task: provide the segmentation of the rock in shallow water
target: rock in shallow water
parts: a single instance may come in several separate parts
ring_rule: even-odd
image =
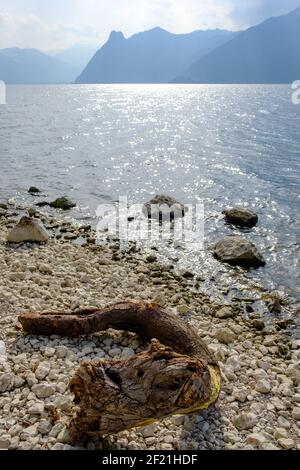
[[[50,203],[50,207],[58,209],[67,210],[69,210],[75,207],[76,207],[76,203],[67,197],[61,197]]]
[[[22,217],[18,224],[14,227],[7,237],[7,241],[11,243],[34,242],[47,242],[49,239],[49,235],[48,233],[41,223],[28,217]]]
[[[247,209],[241,208],[233,208],[228,210],[222,211],[225,216],[225,218],[226,222],[232,224],[236,226],[242,227],[251,228],[257,225],[258,221],[258,216],[254,212]]]
[[[144,215],[149,217],[151,219],[157,219],[163,221],[168,221],[181,218],[185,216],[186,209],[185,206],[172,197],[163,195],[156,195],[153,199],[144,205],[143,211]]]
[[[37,187],[33,186],[31,186],[28,191],[30,194],[36,194],[40,193],[40,191]]]
[[[243,238],[239,236],[233,235],[228,236],[211,247],[211,250],[216,258],[225,263],[237,266],[248,268],[252,267],[257,268],[265,265],[266,263],[262,255],[255,246],[254,244]]]

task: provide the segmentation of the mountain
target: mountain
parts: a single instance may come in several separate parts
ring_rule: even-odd
[[[35,49],[29,49],[9,48],[0,50],[0,80],[2,80],[9,84],[40,84],[69,83],[75,80],[76,76],[76,69],[58,59],[43,53]]]
[[[151,30],[136,34],[126,40],[123,33],[113,31],[110,35],[108,42],[98,51],[78,78],[76,83],[167,83],[190,66],[195,61],[233,37],[234,33],[221,30],[197,31],[187,34],[172,34],[160,28],[155,28]]]
[[[12,76],[14,78],[14,82],[19,84],[22,80],[22,75],[21,71],[18,66],[18,64],[14,62],[15,61],[11,59],[2,54],[0,49],[0,80],[2,80],[6,82],[7,83],[11,83]]]
[[[75,79],[87,65],[96,52],[98,48],[97,46],[88,46],[78,44],[80,45],[75,45],[69,48],[64,50],[48,51],[49,55],[58,59],[66,64],[68,64],[73,67],[76,71],[76,75]]]
[[[187,82],[206,83],[240,83],[244,84],[259,83],[290,83],[300,78],[300,56],[299,49],[300,27],[300,7],[287,15],[272,18],[239,34],[224,45],[217,48],[198,61],[186,72]]]

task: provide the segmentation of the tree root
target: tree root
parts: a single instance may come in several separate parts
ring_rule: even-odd
[[[209,408],[217,401],[221,387],[221,375],[217,362],[194,330],[171,311],[154,304],[139,302],[124,302],[98,310],[90,309],[59,313],[50,312],[42,313],[26,313],[18,317],[25,332],[38,335],[61,335],[71,337],[90,334],[111,328],[138,333],[143,340],[151,341],[150,349],[128,359],[120,360],[96,360],[83,362],[71,380],[70,387],[75,396],[75,402],[80,408],[68,427],[74,443],[84,436],[102,436],[112,434],[135,427],[146,425],[169,416],[194,413]]]

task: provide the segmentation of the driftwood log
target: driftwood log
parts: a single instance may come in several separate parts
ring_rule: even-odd
[[[70,437],[76,442],[83,437],[94,436],[104,436],[135,427],[144,426],[169,416],[199,412],[212,406],[218,399],[221,387],[221,375],[217,362],[194,330],[171,311],[154,304],[139,302],[125,302],[98,310],[88,309],[72,312],[24,313],[19,318],[25,333],[40,335],[62,335],[71,337],[99,332],[110,328],[138,333],[143,340],[151,341],[149,349],[142,353],[124,360],[96,360],[83,362],[70,382],[70,388],[75,397],[75,402],[78,406],[78,411],[69,425]]]

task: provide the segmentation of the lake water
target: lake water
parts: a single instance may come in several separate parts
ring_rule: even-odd
[[[237,204],[254,209],[260,216],[259,226],[244,235],[257,244],[267,259],[266,267],[245,275],[253,282],[257,281],[272,289],[279,289],[300,300],[299,256],[300,106],[292,105],[290,86],[133,86],[70,86],[32,86],[7,87],[7,105],[0,106],[0,199],[13,198],[26,204],[38,201],[27,194],[28,186],[35,185],[42,189],[48,199],[67,194],[80,204],[70,215],[83,220],[95,217],[95,209],[100,203],[115,201],[121,196],[127,195],[130,202],[142,203],[157,193],[169,194],[186,203],[204,202],[206,219],[205,236],[208,244],[231,232],[231,228],[225,226],[221,213],[224,208]],[[207,254],[191,252],[182,248],[177,250],[178,257],[203,273],[208,283],[218,275],[229,286],[236,277],[244,275],[215,261]]]

